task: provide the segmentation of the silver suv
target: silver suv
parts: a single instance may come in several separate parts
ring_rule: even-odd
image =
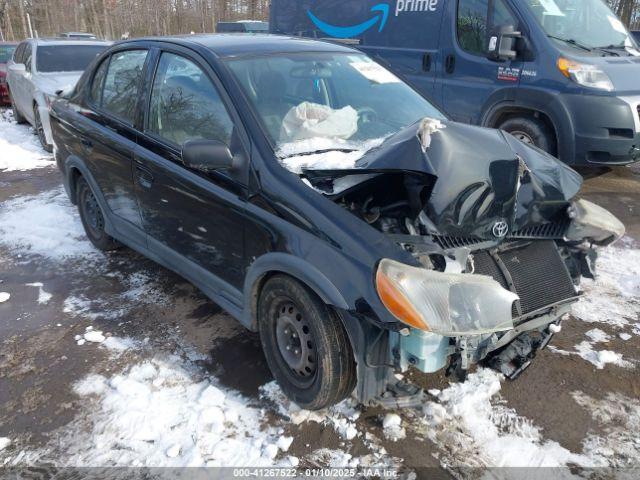
[[[19,123],[30,123],[36,131],[43,148],[52,152],[52,139],[49,118],[49,109],[56,92],[70,90],[74,87],[83,72],[93,59],[109,46],[109,42],[91,40],[87,41],[60,39],[29,39],[20,43],[8,65],[7,79],[15,119]]]

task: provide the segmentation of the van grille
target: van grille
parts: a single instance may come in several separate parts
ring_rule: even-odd
[[[578,296],[575,287],[566,266],[559,253],[554,241],[539,241],[530,243],[524,246],[505,250],[496,254],[500,263],[486,251],[479,252],[474,255],[474,273],[490,276],[500,283],[504,288],[509,289],[509,285],[502,268],[506,269],[513,283],[515,292],[520,296],[520,306],[523,314],[530,313],[542,308]],[[514,304],[513,317],[519,316],[517,308]]]

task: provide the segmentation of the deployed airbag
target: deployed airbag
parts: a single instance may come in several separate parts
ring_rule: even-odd
[[[348,139],[358,131],[358,114],[356,110],[349,106],[337,110],[327,106],[308,102],[304,102],[289,110],[283,120],[280,136],[280,142],[288,142],[316,138],[327,138]]]

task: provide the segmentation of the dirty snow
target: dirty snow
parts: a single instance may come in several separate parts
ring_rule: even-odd
[[[44,290],[44,286],[43,283],[39,282],[35,282],[33,283],[28,283],[24,285],[28,286],[38,288],[38,295],[37,302],[40,304],[47,304],[51,298],[52,294]]]
[[[11,440],[9,438],[5,437],[0,437],[0,451],[4,450],[6,448],[11,444]]]
[[[10,296],[11,296],[10,293],[6,292],[0,292],[0,303],[3,303],[9,300]]]
[[[99,258],[100,253],[94,248],[86,237],[76,209],[70,202],[62,188],[57,188],[37,195],[21,197],[9,200],[0,204],[0,242],[14,251],[24,254],[36,254],[56,261],[87,256],[93,256]]]
[[[91,407],[86,418],[75,425],[81,438],[69,444],[57,443],[64,452],[41,452],[40,456],[64,454],[56,458],[65,465],[86,466],[118,465],[127,466],[290,466],[289,456],[283,454],[289,449],[292,439],[284,435],[282,428],[263,425],[264,411],[235,392],[220,387],[214,380],[202,378],[179,358],[172,356],[145,361],[111,377],[95,374],[89,375],[75,385],[74,390]],[[87,426],[91,429],[91,433],[82,433]]]
[[[7,110],[0,115],[0,153],[0,171],[23,171],[38,168],[54,166],[53,157],[42,149],[37,138],[32,129],[21,126],[14,122],[11,114]]]

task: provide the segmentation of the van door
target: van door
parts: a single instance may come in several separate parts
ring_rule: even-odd
[[[511,61],[496,62],[487,58],[490,35],[497,27],[511,25],[517,29],[521,26],[516,16],[504,0],[451,0],[442,31],[441,45],[443,60],[440,66],[439,87],[443,109],[454,120],[466,123],[479,124],[486,102],[496,90],[507,87],[515,87],[519,86],[522,63],[519,59]]]

